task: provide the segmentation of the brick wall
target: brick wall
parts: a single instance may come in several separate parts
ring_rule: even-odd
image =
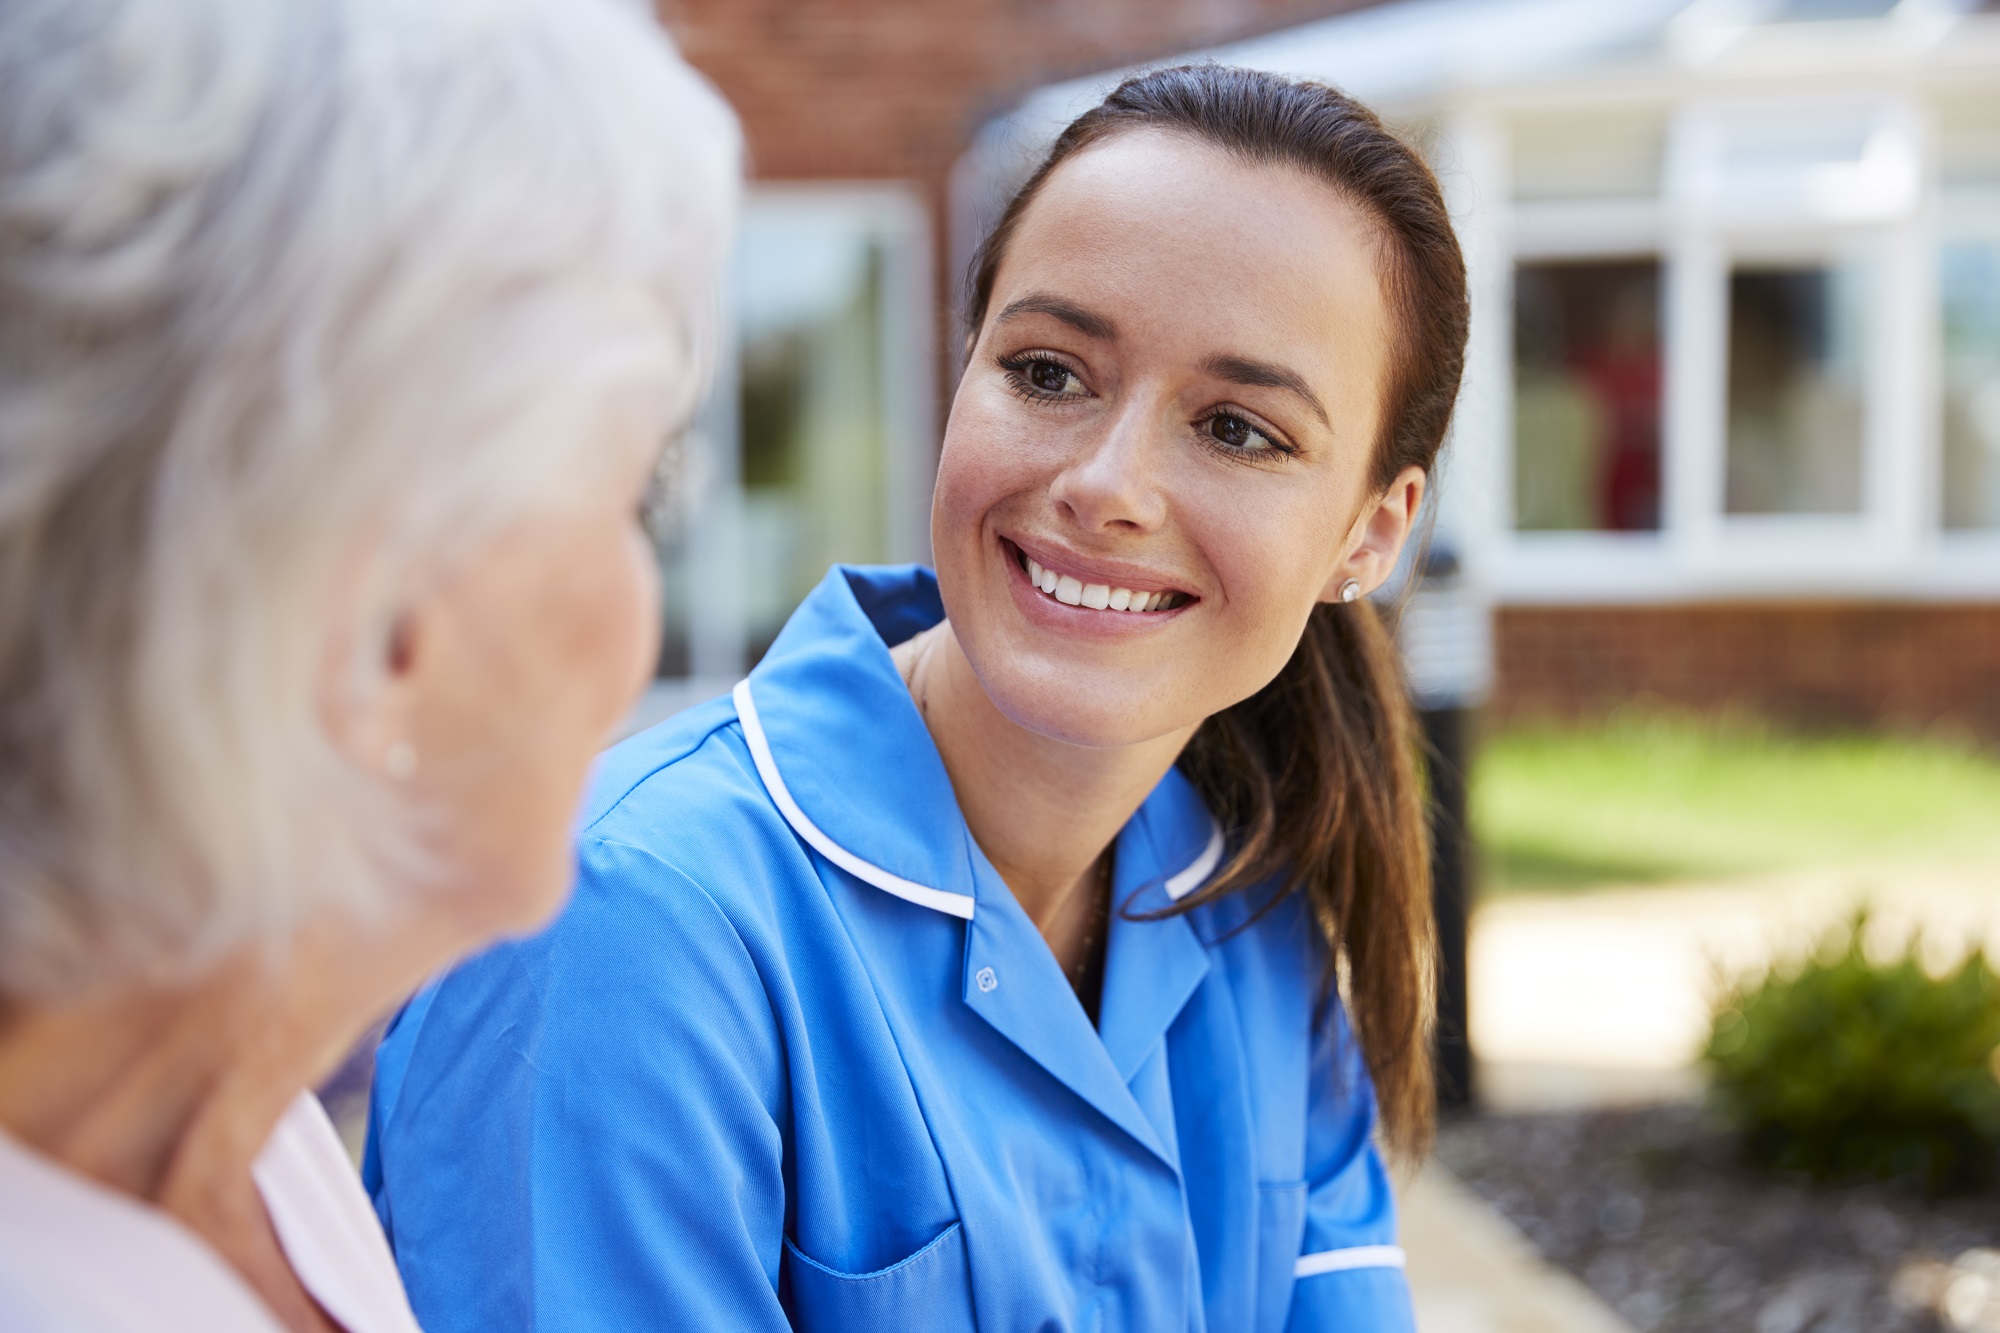
[[[948,175],[978,128],[1041,85],[1266,32],[1363,7],[1371,0],[655,0],[660,14],[690,60],[714,81],[736,108],[746,128],[753,176],[769,180],[903,180],[915,183],[929,204],[938,253],[934,259],[940,335],[947,330],[961,275],[945,272]]]
[[[1605,608],[1502,607],[1496,620],[1497,684],[1493,710],[1502,717],[1587,715],[1635,698],[1706,709],[1740,709],[1811,727],[1888,726],[1901,729],[1960,728],[2000,742],[2000,604],[1764,603]]]
[[[974,130],[1025,92],[1044,84],[1285,27],[1363,6],[1366,0],[658,0],[659,12],[691,61],[715,80],[744,118],[756,175],[768,178],[916,179],[937,189]]]

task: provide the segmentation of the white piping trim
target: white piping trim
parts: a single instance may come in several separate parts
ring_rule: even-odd
[[[1222,829],[1211,821],[1211,837],[1201,854],[1187,867],[1165,881],[1164,890],[1171,900],[1177,901],[1202,884],[1216,868],[1223,856],[1224,840]]]
[[[904,879],[848,852],[823,833],[798,806],[780,776],[752,699],[748,679],[736,683],[732,695],[758,774],[784,819],[805,842],[835,866],[895,896],[928,908],[968,920],[974,915],[974,900],[971,896],[939,890]]]
[[[1361,1269],[1384,1268],[1403,1269],[1406,1264],[1406,1253],[1399,1245],[1371,1245],[1330,1250],[1304,1255],[1296,1261],[1294,1269],[1295,1280],[1328,1273]]]

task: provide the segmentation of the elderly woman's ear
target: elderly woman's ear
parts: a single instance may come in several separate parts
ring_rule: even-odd
[[[504,525],[396,588],[388,615],[371,617],[363,605],[335,622],[324,673],[322,714],[332,742],[353,768],[413,800],[418,850],[434,870],[433,890],[452,900],[455,913],[483,903],[487,928],[525,929],[540,923],[561,902],[570,882],[569,826],[579,784],[652,672],[657,655],[659,586],[654,552],[638,521],[639,503],[653,465],[648,453],[613,442],[622,461],[601,493],[570,495],[544,512]],[[367,626],[357,653],[341,624]],[[476,900],[452,893],[455,886],[478,886]]]
[[[332,580],[316,677],[317,714],[328,744],[354,772],[372,778],[406,782],[415,776],[420,754],[414,739],[420,674],[426,655],[426,611],[419,596],[399,595],[386,613],[372,610],[364,594],[368,583],[360,572],[369,562],[355,558],[345,576]]]
[[[385,665],[390,679],[406,678],[414,669],[417,650],[417,632],[416,618],[413,612],[406,610],[392,615],[386,639]]]
[[[391,615],[372,666],[372,687],[356,703],[355,732],[362,739],[357,758],[395,780],[407,782],[416,776],[419,757],[415,737],[421,669],[426,664],[424,612],[418,606],[406,606]]]

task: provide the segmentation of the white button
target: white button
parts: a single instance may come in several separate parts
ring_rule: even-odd
[[[981,992],[990,992],[997,988],[998,982],[996,974],[991,967],[983,967],[975,975],[975,982]]]

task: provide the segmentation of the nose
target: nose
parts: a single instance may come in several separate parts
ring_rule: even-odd
[[[1162,472],[1171,446],[1171,416],[1160,403],[1135,394],[1103,420],[1102,428],[1086,437],[1052,482],[1050,493],[1054,504],[1083,531],[1136,534],[1156,530],[1164,522],[1167,506]]]

